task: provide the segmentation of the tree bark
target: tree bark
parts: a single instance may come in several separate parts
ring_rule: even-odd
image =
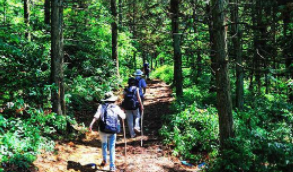
[[[288,68],[290,71],[292,68],[292,59],[293,55],[292,50],[292,44],[291,42],[291,47],[288,43],[292,41],[288,39],[291,39],[292,37],[288,34],[293,34],[292,33],[292,31],[289,32],[289,24],[292,23],[292,19],[291,19],[290,14],[291,10],[287,9],[287,8],[283,10],[282,13],[283,18],[282,19],[284,24],[283,26],[283,30],[284,40],[286,40],[285,48],[283,50],[283,56],[285,60],[286,58],[285,64],[287,69]],[[292,102],[293,101],[293,97],[292,90],[293,90],[290,86],[289,91],[289,97],[288,97],[290,102]],[[289,79],[293,77],[293,73],[290,73],[289,78]]]
[[[172,25],[172,33],[173,39],[174,57],[174,82],[176,89],[176,96],[178,97],[182,97],[183,93],[183,87],[182,68],[182,60],[181,49],[180,45],[181,39],[179,32],[179,0],[171,0],[171,7]]]
[[[235,24],[231,26],[232,30],[232,34],[233,38],[232,38],[234,50],[233,48],[233,54],[236,60],[236,106],[239,110],[243,109],[244,105],[244,77],[243,64],[242,57],[240,40],[241,38],[241,34],[238,23],[239,23],[238,12],[238,0],[234,0],[235,4],[232,9],[232,13],[231,18],[232,20]]]
[[[123,0],[119,0],[119,24],[122,30],[123,24],[123,20],[122,22],[123,18],[123,7],[122,9],[123,4]]]
[[[212,0],[212,15],[213,23],[214,29],[213,27],[214,42],[213,42],[215,49],[214,49],[217,67],[216,73],[217,91],[217,106],[219,117],[220,141],[220,146],[221,150],[227,149],[230,146],[226,142],[226,140],[234,136],[233,122],[232,111],[232,106],[230,92],[229,66],[229,61],[227,51],[227,29],[224,27],[225,23],[225,10],[227,10],[227,4],[226,0]]]
[[[53,112],[54,112],[60,115],[64,114],[62,110],[64,100],[63,77],[63,71],[62,66],[63,68],[63,31],[62,27],[63,13],[62,4],[63,0],[52,0],[51,23],[51,81],[53,86],[54,84],[54,87],[52,91],[52,96]]]
[[[24,0],[24,21],[26,25],[26,29],[25,36],[29,42],[31,40],[30,27],[30,0]]]
[[[44,23],[49,25],[51,21],[50,11],[51,5],[51,0],[45,0],[44,7]]]
[[[216,68],[215,51],[214,53],[215,47],[214,40],[213,25],[213,21],[211,13],[211,8],[210,4],[207,4],[206,8],[207,14],[209,14],[208,18],[209,34],[209,39],[211,51],[210,50],[211,67],[211,73],[210,88],[210,92],[215,92],[215,90],[214,88],[216,84],[215,85],[216,72]]]
[[[117,20],[117,13],[116,0],[111,0],[111,11],[113,19],[112,24],[111,22],[112,34],[112,59],[115,61],[116,65],[117,73],[118,77],[120,75],[119,72],[119,62],[117,49],[118,45],[118,37]]]

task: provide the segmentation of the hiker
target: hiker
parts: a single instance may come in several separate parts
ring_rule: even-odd
[[[149,76],[150,70],[149,65],[147,61],[146,60],[143,66],[145,74],[146,75],[148,80],[149,80]]]
[[[115,104],[115,102],[118,98],[111,92],[107,92],[105,95],[105,100],[101,100],[105,103],[100,105],[99,106],[89,127],[89,130],[92,131],[93,126],[96,121],[99,120],[99,133],[102,144],[102,150],[103,160],[101,164],[99,165],[104,166],[107,164],[107,147],[109,147],[110,161],[110,171],[115,171],[115,151],[116,133],[119,132],[120,128],[119,120],[118,116],[122,118],[123,119],[125,119],[125,114],[120,108],[120,107]]]
[[[145,80],[141,77],[143,73],[140,69],[137,69],[135,73],[134,72],[135,78],[137,82],[136,84],[139,89],[139,93],[142,101],[144,100],[144,94],[146,93],[146,89],[147,85]]]
[[[140,123],[139,125],[140,117],[140,113],[139,109],[143,109],[144,108],[141,100],[139,92],[139,88],[136,85],[137,82],[135,78],[130,78],[128,81],[128,87],[124,89],[124,99],[122,103],[122,106],[125,111],[127,119],[128,126],[131,138],[133,138],[137,135],[135,134],[140,134]],[[133,124],[133,120],[134,122],[134,127]]]

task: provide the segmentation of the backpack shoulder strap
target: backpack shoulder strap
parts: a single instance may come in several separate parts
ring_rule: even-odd
[[[142,78],[141,77],[135,80],[137,80],[138,87],[141,88],[141,82]]]

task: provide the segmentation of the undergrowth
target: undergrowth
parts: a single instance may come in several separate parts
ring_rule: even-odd
[[[219,148],[219,125],[218,116],[216,108],[216,93],[209,90],[208,81],[200,77],[201,83],[191,86],[192,84],[186,81],[184,83],[190,86],[184,88],[184,94],[182,98],[177,98],[172,107],[174,114],[164,116],[163,119],[165,123],[159,132],[165,139],[165,143],[173,148],[173,154],[196,165],[196,164],[204,162],[208,164],[204,170],[216,172],[220,171],[237,172],[268,172],[272,171],[277,172],[288,171],[292,171],[293,167],[293,139],[292,141],[293,130],[292,125],[293,121],[292,104],[285,102],[284,95],[276,94],[264,94],[256,95],[246,90],[246,106],[241,112],[234,109],[233,113],[235,137],[227,140],[229,147],[221,152]],[[152,73],[154,77],[159,78],[169,83],[173,76],[169,76],[170,67],[165,66]]]

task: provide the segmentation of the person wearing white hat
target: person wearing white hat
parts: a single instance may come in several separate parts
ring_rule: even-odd
[[[106,94],[105,92],[105,98],[101,100],[105,103],[100,105],[99,106],[89,127],[89,130],[92,131],[93,126],[96,121],[104,116],[105,111],[109,109],[119,116],[123,119],[125,119],[125,114],[120,108],[120,107],[115,104],[115,102],[118,98],[111,92],[107,92]],[[103,160],[101,164],[101,166],[105,166],[107,163],[107,147],[109,147],[110,157],[110,171],[115,171],[115,147],[116,137],[116,133],[105,133],[101,131],[101,126],[99,126],[99,133],[102,144],[102,148]],[[106,142],[110,141],[109,142],[109,143]]]

